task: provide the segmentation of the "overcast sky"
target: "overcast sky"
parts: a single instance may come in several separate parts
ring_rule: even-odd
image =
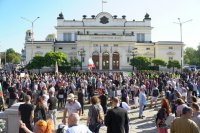
[[[0,51],[4,51],[9,48],[12,48],[18,52],[24,47],[25,38],[25,34],[26,30],[31,29],[31,23],[20,18],[23,17],[33,21],[35,18],[40,17],[34,24],[34,36],[35,40],[45,40],[46,36],[51,33],[56,33],[55,27],[57,22],[56,19],[59,13],[62,11],[65,18],[70,20],[74,19],[78,20],[82,20],[82,15],[86,15],[89,17],[92,15],[96,15],[101,12],[102,8],[101,4],[102,0],[0,0]],[[104,4],[104,11],[108,12],[112,15],[116,15],[120,17],[125,14],[128,21],[134,20],[139,21],[143,20],[145,14],[148,13],[152,19],[152,27],[154,27],[152,31],[152,41],[180,41],[180,28],[178,24],[172,22],[178,22],[178,17],[183,22],[192,19],[192,21],[183,24],[183,41],[187,47],[192,47],[196,48],[200,41],[200,0],[105,0],[108,2]]]

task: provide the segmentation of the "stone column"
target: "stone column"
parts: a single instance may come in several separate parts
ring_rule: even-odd
[[[113,57],[112,52],[109,57],[109,70],[112,70],[113,69],[112,64],[113,60],[112,59],[112,55]]]
[[[102,70],[102,53],[100,53],[99,56],[100,56],[99,61],[99,70]]]
[[[122,67],[121,63],[122,65],[121,57],[122,59],[122,55],[120,53],[119,58],[119,69],[120,71],[122,69],[121,65]]]

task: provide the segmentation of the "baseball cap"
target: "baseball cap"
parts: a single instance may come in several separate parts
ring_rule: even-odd
[[[70,93],[67,98],[68,100],[73,99],[74,99],[74,94]]]

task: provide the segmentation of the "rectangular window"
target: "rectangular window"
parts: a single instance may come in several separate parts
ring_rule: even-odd
[[[117,47],[118,47],[118,44],[115,44],[112,46]]]
[[[144,42],[145,40],[145,34],[143,33],[137,33],[137,42]]]
[[[108,47],[108,44],[104,44],[104,47]]]
[[[169,57],[169,60],[173,60],[173,57]]]
[[[168,48],[172,50],[174,48],[171,46]]]
[[[72,34],[70,33],[64,33],[63,36],[63,40],[66,41],[72,41]]]
[[[70,48],[73,50],[74,50],[77,48],[75,47]]]
[[[61,50],[64,48],[60,47],[58,48]]]
[[[36,46],[36,48],[42,48],[40,46]]]
[[[146,50],[150,50],[150,48],[146,48]]]
[[[127,57],[127,63],[129,63],[130,59],[131,58]]]

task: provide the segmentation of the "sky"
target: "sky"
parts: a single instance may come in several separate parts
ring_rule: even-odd
[[[96,15],[102,11],[102,0],[0,0],[0,52],[4,51],[9,48],[13,48],[15,51],[20,52],[24,48],[25,38],[25,32],[29,29],[31,29],[31,22],[25,21],[22,17],[32,21],[39,17],[41,17],[34,22],[34,40],[45,40],[46,36],[52,33],[56,33],[55,27],[57,23],[57,18],[60,12],[62,12],[65,19],[70,20],[74,19],[77,20],[82,20],[82,15],[86,15],[89,17],[92,15]],[[193,20],[182,24],[182,39],[185,44],[185,47],[191,47],[196,48],[200,43],[200,0],[104,0],[108,2],[104,4],[104,11],[109,13],[112,15],[116,15],[120,17],[125,14],[127,21],[131,21],[135,18],[135,21],[142,21],[146,13],[148,13],[152,19],[151,24],[153,28],[152,31],[152,42],[161,41],[180,41],[180,25],[173,22],[179,22],[178,17],[182,23],[191,19]]]

